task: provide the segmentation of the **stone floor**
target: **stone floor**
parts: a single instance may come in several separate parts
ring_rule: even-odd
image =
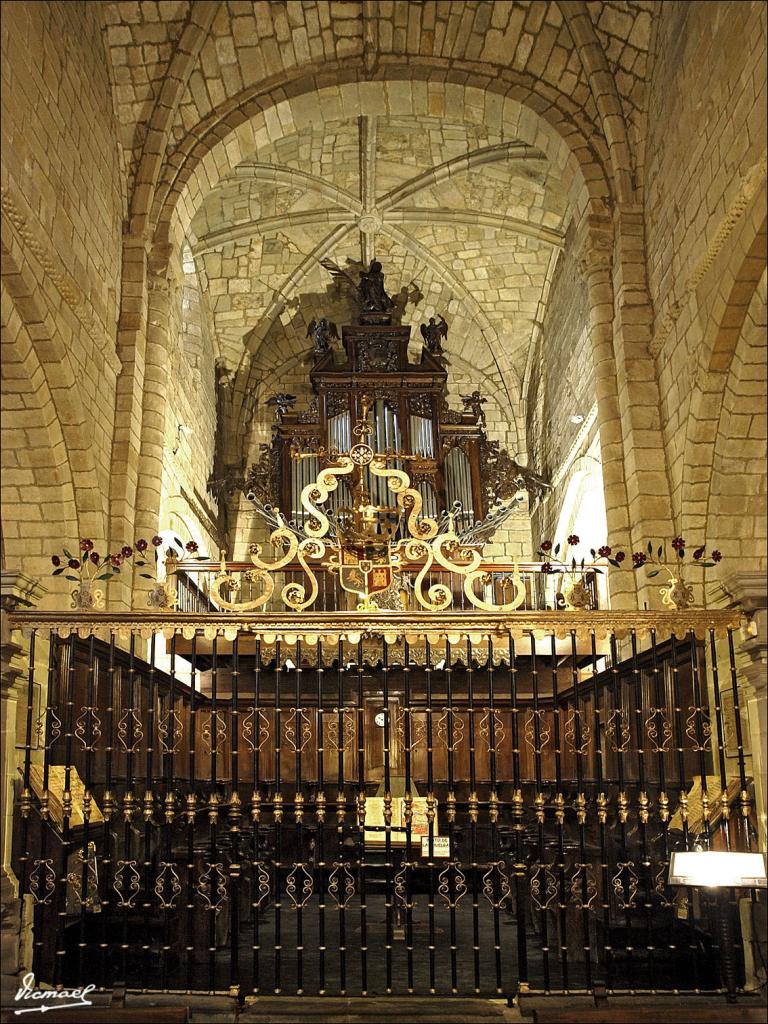
[[[243,1007],[233,998],[221,996],[166,994],[142,994],[127,992],[121,1004],[111,1003],[107,995],[93,997],[94,1007],[75,1019],[71,1012],[53,1010],[45,1013],[46,1024],[85,1024],[106,1021],[157,1024],[186,1021],[190,1024],[358,1024],[496,1024],[511,1022],[536,1024],[538,1014],[545,1012],[547,1021],[568,1024],[586,1018],[597,1023],[617,1020],[662,1023],[666,1021],[717,1024],[760,1024],[766,1019],[765,995],[741,995],[736,1005],[728,1005],[722,996],[655,996],[647,995],[612,997],[598,1005],[590,996],[526,996],[518,1005],[510,1006],[503,1000],[427,997],[382,997],[356,998],[273,996],[247,998]],[[3,993],[1,1023],[19,1020],[10,1008],[12,993],[6,988]]]

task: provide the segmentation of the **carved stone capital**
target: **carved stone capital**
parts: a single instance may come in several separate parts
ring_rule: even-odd
[[[173,253],[173,245],[169,243],[154,242],[151,247],[148,254],[147,261],[148,271],[159,278],[163,278],[167,272],[170,260]]]
[[[614,228],[609,218],[589,215],[584,217],[578,229],[575,244],[575,251],[578,264],[581,273],[585,278],[597,271],[610,271],[613,262],[614,240]]]
[[[754,571],[731,571],[723,576],[722,582],[731,599],[730,604],[734,607],[739,607],[747,613],[768,608],[768,583],[764,572]]]
[[[10,666],[15,663],[16,656],[20,649],[12,640],[11,632],[6,613],[35,608],[47,591],[40,581],[12,571],[3,571],[0,575],[0,610],[2,610],[0,632],[0,645],[2,649],[2,681],[3,691],[15,681],[11,677]]]
[[[39,580],[33,579],[23,574],[4,570],[0,575],[0,605],[5,612],[26,607],[35,607],[48,591]]]
[[[742,673],[757,693],[764,696],[768,685],[768,586],[764,573],[749,571],[733,571],[724,576],[722,582],[723,589],[727,596],[728,606],[739,608],[743,612],[742,621],[740,650],[746,654],[750,662],[742,668]]]

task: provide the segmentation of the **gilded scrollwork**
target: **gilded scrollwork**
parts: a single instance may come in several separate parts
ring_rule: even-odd
[[[321,470],[314,482],[307,485],[301,491],[301,504],[308,514],[304,529],[307,536],[316,539],[326,536],[330,529],[329,519],[319,506],[326,502],[330,494],[338,488],[339,482],[338,478],[354,473],[355,463],[350,455],[338,455],[337,464]]]
[[[503,909],[506,902],[511,896],[511,890],[504,860],[489,863],[488,870],[482,875],[482,889],[483,895],[494,909]]]
[[[355,881],[348,863],[344,862],[334,861],[332,870],[328,879],[328,891],[340,909],[346,907],[355,894]]]
[[[222,862],[205,862],[206,870],[200,874],[196,887],[198,893],[205,907],[210,910],[219,910],[228,900],[227,881]]]
[[[636,901],[639,879],[635,871],[633,861],[616,861],[617,872],[611,877],[611,883],[616,899],[617,906],[619,910],[633,909],[636,905]]]
[[[117,868],[114,875],[113,888],[119,898],[115,906],[123,908],[134,908],[136,897],[140,889],[140,877],[135,859],[125,860],[119,859],[117,863]]]
[[[293,867],[286,879],[286,893],[291,901],[294,909],[299,909],[307,903],[313,892],[313,876],[308,872],[304,863],[293,862]]]
[[[648,716],[645,720],[644,724],[650,744],[650,748],[653,753],[664,753],[668,751],[673,735],[672,723],[665,707],[650,707]]]
[[[558,895],[557,881],[550,865],[538,862],[531,865],[531,871],[529,883],[531,899],[540,912],[549,908]]]
[[[252,708],[243,719],[241,731],[243,740],[252,752],[260,751],[270,735],[270,725],[269,720],[264,710]]]
[[[160,907],[164,909],[173,909],[182,889],[179,877],[173,862],[161,861],[154,889],[154,893],[157,897]]]
[[[573,904],[577,909],[591,910],[598,893],[598,887],[589,865],[585,863],[576,865],[576,869],[573,873],[570,880],[570,891]]]
[[[386,480],[388,488],[396,497],[398,506],[403,510],[407,518],[407,525],[412,537],[419,540],[428,541],[435,537],[438,531],[438,522],[430,517],[422,517],[423,501],[421,494],[410,486],[410,478],[405,471],[386,467],[383,457],[375,456],[371,463],[371,472],[375,475]]]
[[[611,750],[616,753],[623,753],[628,750],[631,736],[631,732],[627,713],[625,707],[619,707],[612,710],[606,723],[605,733],[608,738]]]
[[[453,860],[438,875],[438,893],[445,901],[448,907],[452,909],[456,907],[468,890],[465,874],[461,870],[460,862]]]
[[[56,888],[56,873],[53,867],[53,858],[35,859],[29,881],[29,890],[34,904],[49,905]]]

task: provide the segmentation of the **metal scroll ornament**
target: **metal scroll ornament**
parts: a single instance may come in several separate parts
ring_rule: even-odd
[[[253,879],[255,887],[254,897],[251,902],[252,909],[260,909],[264,903],[268,900],[271,890],[270,875],[264,862],[260,861],[253,861],[251,866],[255,869]]]
[[[117,906],[123,908],[134,908],[135,900],[140,888],[140,877],[135,859],[127,860],[117,860],[117,869],[114,876],[113,888],[118,897]]]
[[[158,899],[160,907],[164,909],[170,909],[174,908],[176,901],[182,890],[181,883],[173,862],[161,861],[154,889],[155,894]]]
[[[97,749],[97,745],[101,735],[101,720],[97,714],[98,708],[94,706],[82,706],[80,714],[76,720],[74,734],[82,749],[92,751]]]
[[[511,889],[504,861],[499,860],[491,863],[482,878],[482,889],[483,895],[494,909],[503,909],[506,902],[511,896]]]
[[[53,858],[35,859],[29,881],[29,890],[34,904],[49,905],[56,887],[56,873],[53,867]]]
[[[466,877],[460,868],[459,862],[451,861],[440,873],[438,877],[438,893],[445,901],[448,907],[452,909],[456,907],[467,892]]]
[[[570,880],[570,891],[574,906],[578,909],[591,910],[598,893],[597,884],[588,864],[578,864]]]
[[[505,737],[505,732],[503,722],[498,711],[488,707],[483,708],[485,713],[480,721],[479,728],[480,735],[485,742],[488,753],[497,752]]]
[[[558,895],[558,888],[556,879],[550,865],[537,862],[531,865],[530,882],[530,898],[540,912],[548,909]]]
[[[666,753],[672,740],[673,734],[672,724],[665,707],[650,707],[650,712],[644,723],[650,744],[650,748],[653,753]]]
[[[174,754],[179,751],[181,740],[183,736],[183,726],[179,713],[174,709],[166,712],[161,718],[158,725],[158,734],[160,742],[161,754]]]
[[[313,891],[313,880],[303,863],[294,862],[293,869],[288,875],[286,881],[286,892],[296,910],[308,903]]]
[[[620,911],[635,908],[639,878],[634,870],[634,861],[617,861],[617,870],[611,879],[611,883],[616,899],[617,906]]]
[[[355,894],[355,881],[347,863],[333,861],[333,869],[328,880],[328,892],[335,901],[339,908],[346,907]]]
[[[227,880],[223,870],[223,864],[219,862],[214,863],[206,862],[206,869],[199,877],[196,888],[206,909],[213,910],[219,910],[228,899],[227,888]]]
[[[272,510],[278,525],[269,538],[277,557],[267,561],[261,545],[252,545],[250,555],[253,566],[240,574],[228,570],[224,551],[212,587],[212,599],[222,608],[245,613],[267,606],[277,589],[277,574],[287,569],[293,578],[280,589],[279,598],[292,611],[301,612],[313,606],[320,592],[316,569],[337,573],[341,588],[354,597],[357,611],[386,611],[385,605],[399,574],[406,570],[415,573],[413,599],[421,609],[436,613],[453,605],[456,587],[429,581],[433,573],[448,574],[459,583],[465,600],[481,610],[507,612],[522,606],[526,592],[516,564],[504,592],[511,598],[498,604],[484,596],[489,577],[477,545],[468,546],[456,535],[454,516],[448,512],[444,525],[423,514],[423,498],[404,469],[388,466],[392,461],[403,465],[416,457],[398,451],[376,452],[369,442],[372,428],[367,419],[368,402],[364,399],[361,419],[353,429],[352,445],[346,453],[293,451],[294,459],[319,458],[330,461],[301,492],[301,505],[305,512],[302,538],[288,524],[278,508]],[[351,504],[335,509],[332,525],[327,504],[343,478],[348,478]],[[388,504],[375,504],[370,497],[375,477],[384,482],[393,500]],[[295,581],[297,563],[304,575],[304,582]],[[241,593],[247,583],[247,596]]]
[[[227,733],[226,722],[223,714],[217,710],[210,713],[204,721],[202,733],[202,738],[205,745],[206,751],[209,755],[214,752],[221,752],[224,748]]]
[[[588,753],[591,730],[580,710],[571,709],[564,726],[564,736],[567,748],[571,753],[582,755]]]

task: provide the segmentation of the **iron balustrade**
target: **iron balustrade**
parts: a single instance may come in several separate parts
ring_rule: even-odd
[[[11,623],[29,634],[28,702],[14,855],[21,891],[33,907],[34,968],[37,979],[70,986],[86,976],[105,988],[255,993],[424,993],[510,996],[519,991],[717,989],[722,959],[712,900],[703,892],[671,891],[665,883],[670,854],[674,849],[750,849],[754,833],[730,613],[691,611],[679,614],[647,612],[473,614],[471,628],[462,613],[271,616],[108,613],[101,615],[16,613]],[[736,935],[740,935],[734,893],[730,896]]]
[[[521,610],[552,610],[565,608],[564,592],[575,578],[583,578],[592,610],[605,606],[605,595],[600,586],[599,579],[604,567],[590,563],[574,572],[567,566],[553,561],[553,567],[561,571],[551,574],[542,572],[543,563],[496,561],[481,562],[480,568],[488,575],[484,587],[486,599],[500,605],[511,598],[513,574],[518,570],[526,592]],[[189,613],[205,613],[220,610],[211,594],[211,581],[222,565],[214,561],[185,560],[174,563],[177,589],[178,610]],[[319,595],[313,607],[320,611],[354,611],[355,599],[339,585],[338,574],[325,567],[312,565],[312,571],[318,578]],[[463,589],[463,578],[454,573],[433,569],[426,575],[426,588],[439,583],[448,586],[454,596],[453,608],[469,614],[483,614],[467,601]],[[278,613],[285,610],[281,595],[284,585],[306,583],[306,576],[301,566],[296,562],[273,574],[276,589],[262,609],[267,613]],[[254,600],[260,592],[259,583],[251,578],[254,567],[252,563],[243,561],[226,561],[223,566],[239,581],[237,600],[245,602]],[[412,592],[413,583],[422,565],[415,563],[397,574],[402,585],[397,588],[405,603],[385,607],[403,607],[418,611],[419,606]]]

